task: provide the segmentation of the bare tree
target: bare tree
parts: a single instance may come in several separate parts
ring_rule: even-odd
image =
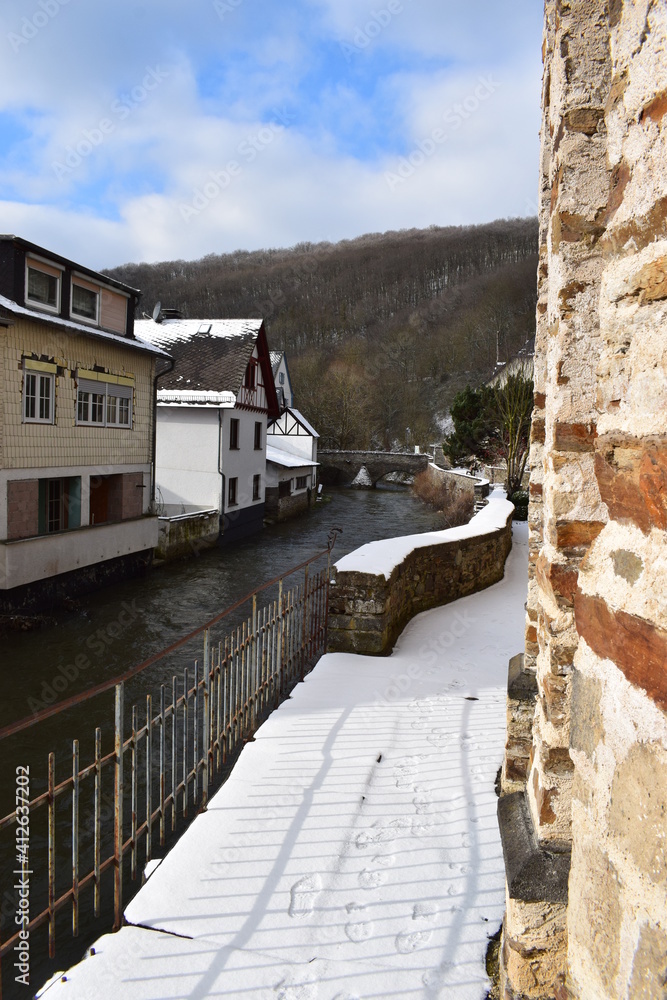
[[[504,382],[493,387],[494,402],[498,417],[499,433],[501,444],[500,451],[505,459],[507,467],[505,486],[508,497],[521,488],[522,480],[528,456],[531,417],[533,405],[533,382],[525,369],[517,373],[508,375]]]

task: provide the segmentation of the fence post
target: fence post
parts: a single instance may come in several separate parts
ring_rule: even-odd
[[[276,708],[283,698],[283,614],[283,581],[281,578],[279,582],[278,603],[277,640],[276,658],[278,674],[277,697],[275,701]]]
[[[114,801],[114,839],[115,843],[114,872],[114,930],[119,930],[122,922],[123,826],[123,795],[124,791],[123,770],[123,722],[124,700],[124,687],[122,683],[116,686],[115,691],[115,778]]]
[[[305,671],[306,652],[308,631],[308,594],[309,572],[309,565],[307,564],[305,568],[303,597],[302,616],[301,665],[301,680],[303,683]]]
[[[52,960],[55,956],[55,865],[56,861],[55,844],[56,839],[55,816],[55,753],[51,752],[48,759],[48,902],[49,924],[48,928],[49,950],[49,956]]]
[[[211,729],[210,724],[210,688],[209,633],[208,628],[204,633],[203,672],[204,688],[203,727],[203,741],[202,752],[203,760],[202,791],[202,802],[201,807],[204,811],[207,806],[208,796],[209,770],[210,738]]]
[[[72,799],[72,933],[74,937],[78,937],[79,927],[79,740],[73,740],[72,767],[73,780]]]

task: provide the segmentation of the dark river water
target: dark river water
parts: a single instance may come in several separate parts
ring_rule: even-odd
[[[174,642],[269,580],[326,548],[330,528],[340,528],[331,561],[369,541],[444,527],[443,518],[403,487],[386,486],[371,490],[329,490],[327,499],[299,518],[267,528],[252,538],[225,549],[208,550],[193,558],[152,569],[144,577],[91,594],[68,611],[59,611],[51,624],[30,631],[10,632],[0,637],[0,667],[2,671],[1,726],[22,719],[55,700],[61,700],[118,675]],[[57,781],[71,774],[72,738],[81,739],[81,763],[91,760],[94,727],[103,727],[103,753],[112,749],[113,697],[107,693],[1,742],[0,817],[13,809],[16,767],[30,766],[31,798],[45,789],[48,751],[56,752]],[[36,934],[31,962],[31,988],[14,985],[10,962],[3,962],[2,997],[28,998],[54,969],[66,967],[81,956],[83,947],[108,928],[95,921],[93,926],[82,917],[81,935],[75,943],[64,933],[55,966],[44,959],[44,940]],[[196,646],[179,649],[167,662],[150,668],[126,687],[126,702],[138,701],[199,654]],[[16,894],[6,887],[11,866],[13,828],[2,836],[0,866],[2,878],[0,933],[5,940],[11,928]],[[36,830],[37,844],[32,843],[31,865],[45,867],[45,846]],[[230,622],[233,626],[249,613],[245,607]],[[71,863],[65,851],[60,859],[61,869]],[[44,906],[40,893],[37,912]]]

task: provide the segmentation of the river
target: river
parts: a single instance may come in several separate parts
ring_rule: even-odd
[[[326,548],[330,528],[341,528],[332,557],[333,561],[368,541],[444,527],[444,518],[403,487],[386,485],[373,490],[329,489],[326,499],[299,518],[266,528],[259,534],[233,546],[204,551],[201,555],[151,570],[144,577],[95,592],[55,615],[51,624],[25,632],[10,632],[2,637],[2,701],[0,707],[0,726],[24,718],[54,700],[60,700],[118,675],[174,642],[267,581]],[[47,720],[3,742],[0,784],[0,816],[13,808],[15,771],[18,764],[31,767],[31,798],[45,789],[47,751],[56,751],[59,781],[67,776],[73,738],[81,739],[81,761],[90,759],[94,726],[104,727],[107,740],[113,716],[109,694]],[[132,682],[127,701],[138,699],[175,668],[191,663],[196,651],[186,648],[173,655],[167,666],[151,668]],[[90,943],[104,928],[86,930],[84,925],[78,942],[64,939],[58,946],[58,968],[77,960],[85,943]],[[4,883],[2,887],[2,929],[5,937],[13,917],[14,895]],[[36,940],[32,966],[35,986],[54,967],[36,952],[44,943]],[[7,980],[7,966],[3,961],[3,996],[27,997],[33,992],[20,987],[17,994]],[[11,859],[4,855],[0,866],[5,877]],[[59,870],[68,863],[65,843]],[[9,839],[2,838],[3,855]]]

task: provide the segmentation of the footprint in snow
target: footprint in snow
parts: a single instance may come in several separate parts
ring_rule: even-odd
[[[402,954],[409,954],[428,944],[432,936],[432,931],[429,926],[416,929],[406,929],[398,935],[395,942],[396,950]],[[439,912],[438,906],[430,901],[423,901],[415,904],[413,908],[412,920],[420,923],[429,925],[433,924]]]
[[[386,880],[386,873],[382,871],[373,871],[369,869],[363,869],[358,876],[358,882],[361,887],[367,889],[371,889],[376,888],[383,884]]]
[[[315,873],[303,877],[292,886],[289,913],[290,917],[300,917],[305,916],[311,913],[314,907],[317,896],[322,888],[321,880],[319,874]]]
[[[365,908],[362,904],[350,903],[346,908],[352,917],[345,927],[345,933],[349,940],[355,943],[361,943],[371,938],[374,930],[373,923],[364,918]]]
[[[274,989],[276,996],[276,1000],[317,1000],[318,990],[318,985],[317,981],[304,981],[303,970],[299,969],[288,969],[281,981]]]
[[[416,903],[413,909],[413,920],[423,920],[427,922],[431,922],[435,919],[439,912],[438,906],[434,903],[430,901],[423,901]]]
[[[401,954],[409,954],[427,945],[432,937],[432,932],[429,928],[424,930],[404,931],[398,934],[395,943],[396,950]]]
[[[395,855],[389,854],[387,855],[378,855],[373,858],[371,862],[375,865],[378,865],[384,868],[392,867],[395,863],[396,859]]]

